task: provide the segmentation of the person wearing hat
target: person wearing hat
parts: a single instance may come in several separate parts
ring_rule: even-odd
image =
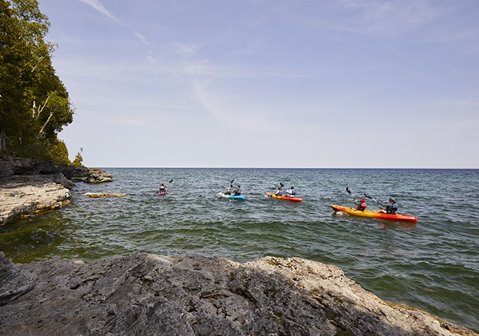
[[[357,204],[356,210],[364,211],[367,207],[367,205],[364,198],[361,198]]]
[[[396,214],[398,209],[398,205],[394,197],[390,197],[388,203],[386,203],[386,213],[389,214]]]

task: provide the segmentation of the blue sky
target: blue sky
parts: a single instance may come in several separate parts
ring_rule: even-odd
[[[479,168],[479,4],[476,0],[448,1],[437,0],[365,1],[341,0],[164,0],[39,0],[40,10],[49,17],[51,25],[48,40],[57,44],[53,62],[59,76],[66,85],[76,111],[73,122],[59,134],[69,148],[71,158],[82,147],[86,166],[117,167],[264,167]]]

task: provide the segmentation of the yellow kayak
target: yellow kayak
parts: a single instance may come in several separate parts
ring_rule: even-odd
[[[396,221],[417,222],[417,217],[405,214],[388,214],[384,212],[378,211],[373,211],[365,210],[363,211],[348,207],[344,206],[336,205],[331,205],[332,209],[336,212],[343,212],[353,216],[373,218]]]

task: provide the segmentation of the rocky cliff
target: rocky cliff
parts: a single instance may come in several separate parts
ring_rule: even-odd
[[[90,263],[57,259],[24,265],[13,265],[0,256],[0,335],[7,335],[239,335],[432,335],[476,335],[472,332],[439,320],[419,310],[406,308],[385,302],[347,278],[339,268],[298,258],[281,259],[269,257],[242,264],[219,258],[193,257],[168,257],[145,254],[123,257],[113,257]]]

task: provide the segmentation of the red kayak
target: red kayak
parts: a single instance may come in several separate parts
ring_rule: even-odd
[[[294,202],[302,202],[302,198],[290,196],[284,195],[277,195],[274,193],[270,192],[266,192],[265,195],[266,196],[272,198],[289,201]]]

